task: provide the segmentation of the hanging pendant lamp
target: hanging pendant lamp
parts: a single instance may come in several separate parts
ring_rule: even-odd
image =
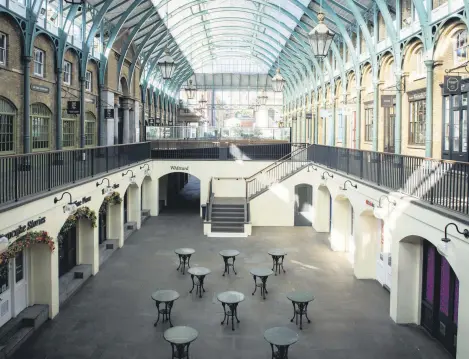
[[[175,66],[175,62],[172,56],[170,55],[168,47],[169,37],[169,26],[168,9],[166,9],[166,16],[167,20],[166,24],[167,32],[166,38],[167,36],[167,42],[163,57],[162,57],[158,60],[157,64],[162,74],[162,79],[167,80],[171,79]]]
[[[281,74],[280,72],[280,68],[277,68],[276,74],[275,75],[272,79],[271,81],[272,83],[272,87],[274,92],[282,92],[285,84],[285,80]]]
[[[324,13],[320,12],[317,14],[318,20],[318,25],[312,29],[308,36],[309,43],[314,56],[319,59],[322,59],[327,56],[335,34],[330,30],[324,22],[325,18]]]
[[[192,80],[189,80],[189,84],[188,85],[185,89],[186,93],[186,96],[188,100],[194,99],[196,91],[196,89],[194,85],[192,84]]]
[[[262,106],[266,104],[268,97],[266,94],[264,89],[262,89],[260,94],[259,94],[257,98],[258,102],[259,105]]]

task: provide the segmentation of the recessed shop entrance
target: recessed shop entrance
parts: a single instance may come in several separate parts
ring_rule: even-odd
[[[294,226],[312,226],[312,216],[313,190],[311,185],[305,184],[300,184],[295,186],[295,194],[294,217]]]
[[[77,265],[77,234],[76,225],[68,230],[60,233],[59,236],[59,253],[58,251],[59,259],[59,276],[64,275]]]
[[[173,172],[161,177],[159,180],[159,203],[161,211],[180,212],[191,212],[199,214],[200,212],[200,180],[196,177],[184,172]]]
[[[445,257],[441,256],[437,249],[429,241],[423,240],[423,271],[421,313],[421,323],[424,328],[429,331],[431,335],[438,339],[453,356],[456,356],[457,340],[458,318],[459,294],[459,280]]]

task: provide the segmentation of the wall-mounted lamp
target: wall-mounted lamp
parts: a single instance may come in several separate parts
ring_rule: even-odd
[[[140,166],[140,169],[142,169],[146,168],[144,172],[145,177],[146,176],[149,176],[150,174],[151,173],[150,168],[148,163],[143,164],[145,165]]]
[[[110,182],[111,181],[107,178],[103,178],[100,182],[96,182],[96,185],[97,187],[103,184],[104,181],[106,180],[108,184],[105,188],[102,189],[102,194],[106,196],[107,196],[111,195],[113,191],[113,187],[111,187]]]
[[[319,170],[317,169],[319,168],[315,167],[311,164],[308,165],[308,170],[306,171],[310,172],[310,169],[313,169],[315,171]]]
[[[467,239],[469,239],[469,230],[467,229],[460,231],[458,227],[455,223],[451,222],[452,223],[448,223],[445,227],[444,234],[444,238],[440,239],[443,243],[437,247],[438,251],[444,256],[446,256],[447,252],[448,243],[451,241],[448,237],[447,232],[448,227],[450,226],[454,226],[459,234],[461,234]]]
[[[126,176],[130,171],[131,175],[130,179],[129,179],[131,184],[135,184],[135,176],[132,170],[128,170],[124,173],[122,173],[122,177]]]
[[[333,178],[334,177],[332,173],[331,175],[328,171],[324,171],[321,177],[322,180],[326,180],[325,174],[326,176],[326,174],[331,178]]]
[[[346,185],[347,187],[347,183],[351,183],[350,184],[353,188],[357,189],[357,185],[356,184],[354,185],[350,180],[346,180],[343,185],[344,186],[338,187],[342,190],[345,191],[347,190]]]
[[[55,197],[54,200],[54,204],[55,204],[63,199],[64,195],[69,195],[70,199],[69,203],[67,204],[63,207],[64,213],[66,213],[69,215],[73,214],[77,210],[77,206],[76,204],[72,202],[72,195],[68,192],[63,192],[60,198]]]

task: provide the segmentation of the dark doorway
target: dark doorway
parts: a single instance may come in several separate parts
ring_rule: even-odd
[[[122,108],[119,108],[118,111],[118,144],[123,144],[123,112],[124,112]]]
[[[61,232],[59,235],[59,253],[58,251],[59,259],[59,277],[65,274],[75,267],[77,263],[76,259],[77,243],[77,231],[75,226],[66,232]]]
[[[128,221],[128,190],[127,190],[124,195],[123,204],[123,221],[125,225]]]
[[[395,98],[394,97],[392,107],[383,107],[384,117],[384,152],[393,153],[395,152]]]
[[[469,162],[468,141],[469,131],[467,115],[469,108],[468,93],[469,95],[469,82],[465,81],[462,85],[462,91],[461,95],[443,96],[443,122],[442,145],[442,158],[450,160],[465,162]]]
[[[161,211],[166,212],[190,213],[199,214],[200,212],[200,182],[197,177],[189,175],[186,173],[181,173],[177,172],[166,175],[167,178],[162,182],[167,181],[166,190],[167,206]]]
[[[295,210],[294,219],[294,226],[312,226],[312,186],[307,184],[300,184],[295,187],[295,205],[294,212]]]
[[[422,303],[421,323],[424,328],[429,331],[432,336],[439,340],[450,353],[454,356],[456,356],[459,295],[459,281],[450,265],[445,257],[441,256],[436,248],[429,241],[424,241],[423,272]]]
[[[98,224],[99,244],[101,244],[105,241],[107,240],[107,204],[103,203],[99,211]]]

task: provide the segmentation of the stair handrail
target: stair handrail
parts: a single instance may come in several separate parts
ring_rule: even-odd
[[[283,162],[290,157],[294,156],[297,152],[299,152],[312,145],[310,145],[306,143],[299,143],[294,145],[298,146],[302,146],[301,147],[296,149],[288,154],[279,159],[273,163],[262,169],[249,177],[245,178],[246,183],[247,182],[253,179],[258,175],[269,169],[271,168],[269,167],[274,167],[280,163]]]
[[[206,210],[206,220],[209,221],[211,220],[211,212],[213,200],[214,195],[212,191],[212,185],[213,177],[212,177],[209,182],[208,198]]]

